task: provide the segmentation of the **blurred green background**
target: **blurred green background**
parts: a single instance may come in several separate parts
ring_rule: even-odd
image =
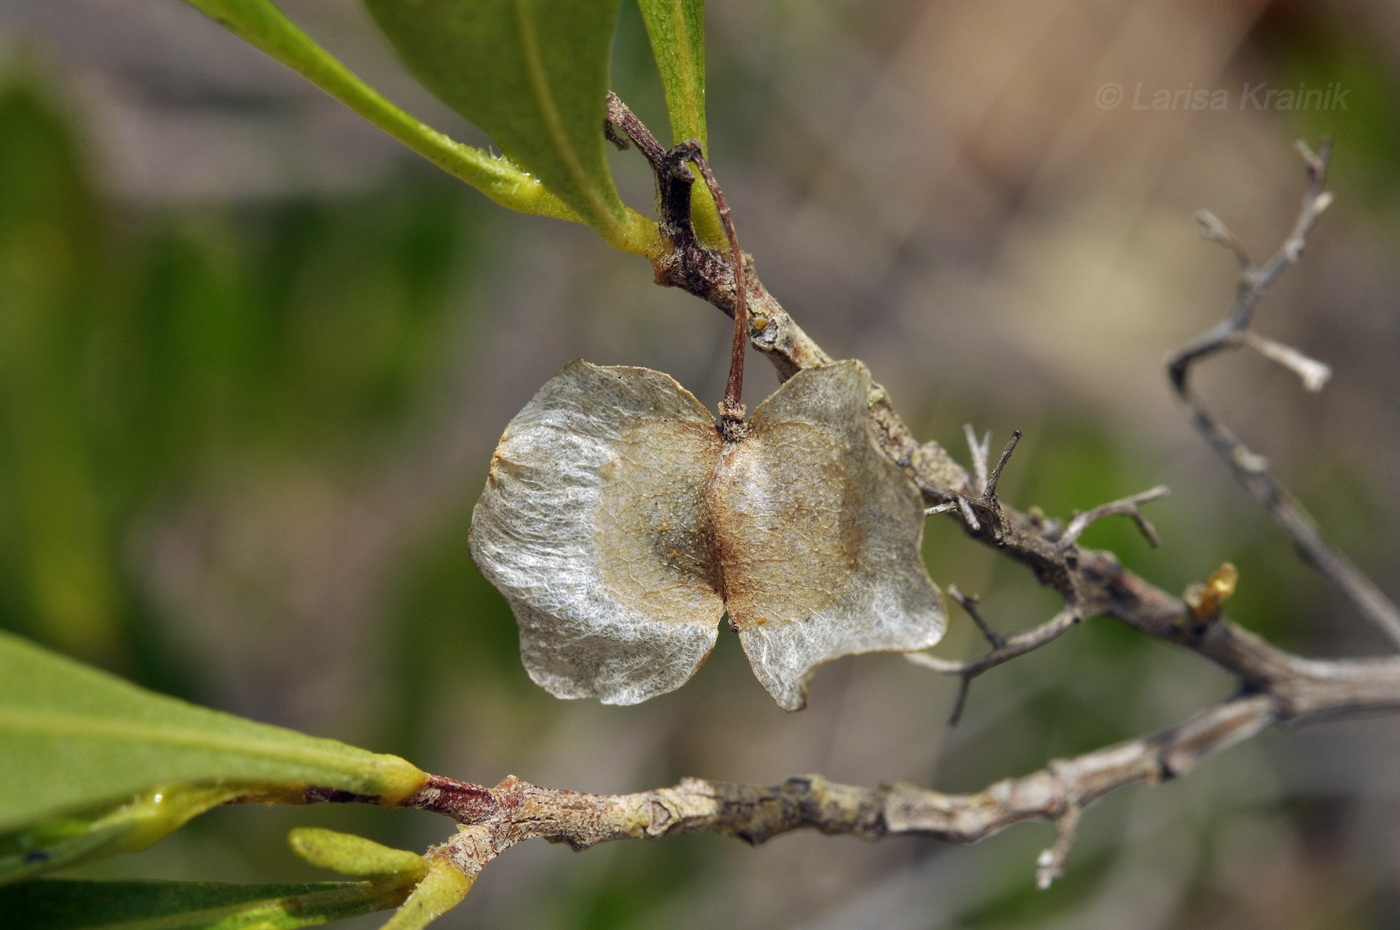
[[[633,709],[554,701],[524,676],[509,610],[471,566],[465,535],[490,452],[508,418],[570,358],[661,367],[712,404],[721,393],[727,320],[685,295],[657,289],[641,260],[611,253],[584,228],[511,215],[431,169],[177,1],[7,0],[0,8],[0,626],[201,704],[403,755],[429,770],[490,785],[506,774],[580,791],[633,792],[691,775],[765,783],[807,771],[862,784],[903,779],[960,791],[1171,723],[1230,692],[1231,682],[1199,661],[1100,620],[976,682],[962,726],[945,726],[955,687],[890,655],[848,659],[820,671],[803,714],[781,713],[755,683],[732,636],[685,689]],[[1191,213],[1209,206],[1262,258],[1289,228],[1302,186],[1291,138],[1335,136],[1335,205],[1261,313],[1260,329],[1334,365],[1336,379],[1317,397],[1256,357],[1237,356],[1202,371],[1202,389],[1309,504],[1328,533],[1392,593],[1400,591],[1400,312],[1400,10],[1386,0],[1198,3],[710,0],[711,157],[766,284],[832,355],[865,358],[918,433],[962,452],[961,424],[1028,433],[1001,486],[1009,500],[1060,515],[1163,482],[1176,493],[1150,508],[1166,544],[1150,551],[1126,522],[1100,524],[1085,538],[1173,591],[1232,559],[1243,574],[1231,616],[1289,648],[1317,655],[1370,654],[1388,647],[1317,581],[1191,432],[1167,391],[1161,358],[1225,312],[1236,272],[1226,252],[1195,240]],[[1088,813],[1063,883],[1036,893],[1033,861],[1052,831],[1024,826],[972,848],[789,835],[757,851],[708,835],[571,852],[536,843],[498,860],[444,927],[1353,928],[1400,925],[1400,735],[1391,717],[1265,734],[1178,783],[1117,794]],[[289,826],[316,822],[421,850],[450,829],[427,814],[314,808],[217,810],[151,850],[88,873],[248,881],[313,877],[283,846]],[[1007,631],[1045,620],[1058,606],[1023,574],[934,519],[925,534],[931,576],[982,595],[986,616]],[[355,5],[298,0],[287,12],[390,96],[451,134],[483,140],[409,81]],[[617,89],[654,128],[666,124],[638,15],[627,5],[613,58]],[[1245,86],[1346,89],[1345,110],[1252,109]],[[1225,90],[1227,110],[1133,109],[1160,89]],[[630,203],[650,202],[650,181],[633,152],[613,159]],[[965,656],[981,646],[958,615],[939,654]],[[752,359],[751,404],[777,381]],[[1108,82],[1126,99],[1103,107]]]

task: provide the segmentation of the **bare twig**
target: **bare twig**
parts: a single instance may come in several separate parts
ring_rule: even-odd
[[[1315,569],[1353,604],[1365,619],[1400,645],[1400,609],[1349,559],[1326,544],[1310,516],[1269,471],[1267,459],[1253,452],[1210,413],[1189,385],[1189,374],[1196,363],[1222,350],[1248,346],[1298,374],[1309,390],[1319,390],[1330,375],[1330,368],[1294,349],[1253,334],[1249,328],[1260,299],[1279,275],[1301,257],[1307,235],[1321,212],[1330,204],[1330,196],[1324,189],[1330,144],[1326,140],[1315,155],[1302,143],[1297,144],[1307,173],[1306,189],[1294,227],[1275,255],[1261,267],[1253,264],[1235,236],[1209,212],[1198,216],[1205,237],[1227,245],[1242,263],[1237,297],[1225,320],[1178,351],[1168,361],[1168,372],[1175,391],[1191,412],[1194,426],[1230,468],[1240,482],[1256,497],[1290,538],[1303,561]]]
[[[1250,269],[1254,267],[1252,260],[1238,237],[1217,217],[1211,211],[1202,209],[1196,215],[1199,232],[1204,239],[1218,243],[1226,247],[1234,254],[1242,269]]]
[[[1022,821],[1055,821],[1059,827],[1057,842],[1038,865],[1042,881],[1062,871],[1080,811],[1115,790],[1136,783],[1155,784],[1188,773],[1206,756],[1229,747],[1283,720],[1303,721],[1338,714],[1400,708],[1400,658],[1299,664],[1291,669],[1290,686],[1273,692],[1243,694],[1202,711],[1170,729],[1052,763],[1032,774],[998,782],[975,794],[946,794],[903,783],[872,788],[835,784],[818,775],[790,778],[777,786],[759,787],[689,778],[672,787],[625,795],[596,795],[536,786],[509,776],[492,789],[438,777],[401,805],[442,813],[464,826],[457,836],[433,852],[451,858],[465,873],[474,874],[501,852],[524,840],[540,838],[581,849],[612,840],[701,832],[728,834],[755,845],[800,828],[873,840],[894,835],[925,835],[957,843],[973,843]],[[375,803],[375,798],[330,792],[310,800]],[[1248,640],[1241,642],[1240,661],[1263,661]]]
[[[1057,880],[1063,876],[1066,862],[1076,836],[1082,810],[1081,804],[1072,801],[1066,804],[1062,813],[1055,819],[1056,831],[1056,840],[1053,846],[1043,851],[1038,858],[1036,885],[1041,890],[1046,890]],[[1053,763],[1048,767],[1051,772],[1056,774],[1057,765]]]
[[[1072,518],[1059,538],[1058,543],[1063,549],[1072,546],[1089,526],[1103,518],[1116,515],[1129,516],[1134,522],[1152,547],[1160,546],[1160,538],[1155,528],[1141,512],[1139,505],[1159,499],[1170,493],[1166,486],[1160,485],[1146,491],[1118,500],[1102,504]]]
[[[975,496],[961,493],[953,494],[951,499],[925,509],[926,516],[944,512],[955,512],[959,514],[970,531],[975,534],[982,532],[984,525],[988,528],[993,544],[1000,546],[1003,532],[1001,517],[1001,502],[997,495],[997,489],[1003,470],[1022,436],[1019,430],[1013,432],[996,463],[989,472],[987,468],[987,456],[990,432],[979,446],[970,426],[964,426],[972,452],[977,484],[981,489]],[[937,496],[936,492],[930,492],[924,483],[926,496]],[[965,471],[961,477],[966,480]],[[914,476],[919,477],[917,469]]]
[[[1319,216],[1331,202],[1331,197],[1324,189],[1331,140],[1325,140],[1316,155],[1299,141],[1297,147],[1304,161],[1307,179],[1303,200],[1293,229],[1273,257],[1263,267],[1254,265],[1234,234],[1214,215],[1204,211],[1196,217],[1206,239],[1226,244],[1241,263],[1242,271],[1236,300],[1225,321],[1176,353],[1168,364],[1174,381],[1184,383],[1192,363],[1224,349],[1237,347],[1240,333],[1248,328],[1261,298],[1268,288],[1286,268],[1297,262],[1303,251],[1306,237]]]
[[[1081,620],[1073,609],[1066,608],[1044,623],[1031,629],[1006,637],[990,651],[974,659],[963,661],[946,660],[926,653],[913,653],[905,656],[912,663],[942,674],[959,676],[960,686],[948,723],[954,727],[960,722],[971,681],[988,670],[1043,646],[1058,637]]]
[[[982,528],[980,521],[978,519],[969,499],[961,496],[956,498],[957,511],[963,518],[966,524],[974,533],[979,532]]]
[[[906,659],[915,664],[943,674],[960,676],[968,679],[976,677],[988,670],[1036,649],[1054,640],[1080,621],[1079,615],[1072,609],[1066,608],[1049,620],[1031,629],[1002,638],[1001,645],[974,659],[963,661],[946,660],[924,653],[907,654]]]
[[[872,839],[901,834],[928,835],[959,843],[973,843],[1022,821],[1063,819],[1072,808],[1085,808],[1116,789],[1138,783],[1155,784],[1190,772],[1203,757],[1231,746],[1281,721],[1298,722],[1400,708],[1400,657],[1323,661],[1301,659],[1280,651],[1223,620],[1198,629],[1181,629],[1163,638],[1185,637],[1196,649],[1242,677],[1249,689],[1164,731],[1056,762],[1033,774],[998,782],[975,794],[950,795],[906,784],[867,788],[837,785],[819,776],[794,777],[775,787],[757,787],[687,778],[675,787],[628,795],[595,795],[535,786],[509,776],[493,789],[433,775],[426,786],[399,805],[437,812],[468,826],[465,839],[452,841],[437,851],[471,860],[458,862],[472,873],[512,844],[541,837],[582,849],[605,841],[705,831],[731,835],[755,844],[802,827]],[[307,793],[306,801],[378,803],[375,797],[328,791]],[[1124,591],[1130,600],[1140,592]]]
[[[997,488],[1004,469],[1021,438],[1022,434],[1020,430],[1015,430],[1012,434],[1004,448],[997,462],[984,482],[982,496],[986,500],[990,502],[995,501]]]
[[[955,584],[950,584],[947,589],[948,596],[958,603],[974,622],[993,649],[1002,648],[1006,642],[1005,638],[989,626],[981,615],[978,606],[979,598],[975,596],[964,595]]]
[[[1247,329],[1242,335],[1243,343],[1246,347],[1254,349],[1259,354],[1297,374],[1302,381],[1306,390],[1316,393],[1322,389],[1330,378],[1332,373],[1331,368],[1326,364],[1308,357],[1296,349],[1259,335]]]
[[[973,465],[975,481],[979,487],[985,487],[988,479],[988,470],[989,452],[992,435],[991,430],[986,430],[980,443],[971,424],[966,423],[963,427],[964,435],[968,444]]]

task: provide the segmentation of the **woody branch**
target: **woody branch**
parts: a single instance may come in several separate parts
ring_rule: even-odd
[[[1171,730],[1084,756],[1001,786],[1033,785],[1050,778],[1064,790],[1045,794],[1032,813],[1010,800],[1016,792],[994,788],[973,797],[989,802],[979,829],[962,832],[927,821],[928,832],[951,839],[975,839],[1022,819],[1057,819],[1070,824],[1080,808],[1118,786],[1182,774],[1208,753],[1226,747],[1277,722],[1400,707],[1400,658],[1310,660],[1276,649],[1219,615],[1225,594],[1186,602],[1124,569],[1112,554],[1079,548],[1075,540],[1088,520],[1115,512],[1132,516],[1150,538],[1155,535],[1136,507],[1161,493],[1158,489],[1093,510],[1086,518],[1066,524],[1018,511],[997,498],[993,481],[977,481],[937,442],[918,442],[878,386],[871,398],[870,423],[884,453],[916,480],[931,508],[960,514],[966,534],[1028,567],[1039,582],[1059,592],[1069,611],[1042,627],[1058,633],[1062,617],[1108,616],[1145,634],[1184,647],[1230,672],[1241,682],[1243,695],[1212,707]],[[1301,148],[1309,178],[1298,220],[1278,254],[1262,267],[1254,267],[1232,235],[1216,219],[1202,220],[1209,234],[1231,246],[1244,266],[1238,298],[1227,321],[1176,354],[1170,363],[1171,378],[1205,436],[1232,464],[1241,460],[1238,441],[1210,418],[1186,387],[1191,364],[1223,348],[1249,344],[1305,376],[1319,367],[1295,351],[1245,334],[1264,290],[1301,254],[1305,237],[1330,198],[1324,191],[1327,147],[1317,156]],[[671,250],[655,263],[657,283],[684,288],[732,316],[736,287],[732,266],[698,240],[689,226],[689,193],[662,182],[660,204]],[[830,360],[767,291],[749,263],[745,275],[750,343],[770,358],[782,379]],[[1395,608],[1358,570],[1323,546],[1304,545],[1305,556],[1352,598],[1367,618],[1389,632],[1400,631]],[[1301,512],[1273,502],[1287,495],[1258,490],[1266,469],[1239,465],[1236,474],[1267,503],[1295,541],[1307,540],[1286,515]],[[1026,650],[995,644],[988,656],[944,670],[969,678]],[[646,130],[616,99],[609,113],[626,117],[619,127],[645,151],[662,151]],[[929,792],[922,799],[944,816],[959,803]],[[1105,780],[1100,765],[1110,760],[1132,761]]]
[[[463,825],[461,833],[436,850],[472,875],[515,843],[539,838],[581,849],[619,839],[654,839],[679,833],[716,832],[756,844],[800,828],[873,840],[896,835],[923,835],[957,843],[973,843],[1023,821],[1062,821],[1117,789],[1139,783],[1155,784],[1189,773],[1204,757],[1240,742],[1281,721],[1301,722],[1334,714],[1400,707],[1400,659],[1313,662],[1286,655],[1245,634],[1216,625],[1212,650],[1221,662],[1270,685],[1270,690],[1248,692],[1204,710],[1167,730],[1052,763],[1032,774],[1000,781],[974,794],[947,794],[903,783],[872,788],[836,784],[818,775],[793,777],[776,786],[760,787],[690,778],[670,787],[627,795],[595,795],[536,786],[510,776],[491,789],[440,778],[408,803],[452,817]],[[1057,876],[1064,859],[1053,850],[1041,866],[1042,883]]]
[[[1087,520],[1115,513],[1131,516],[1148,530],[1136,508],[1157,490],[1090,511],[1082,520],[1064,523],[1024,513],[998,499],[993,476],[1005,465],[1010,445],[993,473],[979,463],[977,483],[940,445],[917,442],[878,387],[871,397],[870,420],[884,453],[915,477],[929,505],[961,515],[966,534],[1018,561],[1065,600],[1067,610],[1029,635],[996,640],[988,656],[942,669],[969,679],[1052,638],[1079,618],[1107,615],[1145,634],[1187,649],[1237,678],[1238,693],[1163,731],[1048,764],[1038,772],[997,782],[974,794],[946,794],[904,783],[872,788],[835,784],[820,776],[800,776],[767,788],[687,778],[674,786],[635,794],[597,795],[535,786],[510,776],[491,789],[433,775],[427,786],[401,804],[450,816],[461,825],[454,838],[430,851],[471,875],[514,844],[536,837],[582,849],[607,841],[705,831],[731,835],[755,844],[799,828],[876,840],[895,835],[923,835],[968,844],[1025,821],[1055,821],[1058,841],[1041,855],[1038,878],[1042,887],[1060,874],[1082,810],[1117,789],[1139,783],[1154,784],[1187,774],[1204,758],[1276,725],[1400,708],[1400,656],[1323,660],[1304,658],[1277,648],[1222,617],[1222,605],[1233,586],[1233,573],[1223,570],[1181,599],[1124,569],[1112,554],[1080,548],[1076,536]],[[735,280],[729,258],[704,246],[689,227],[689,180],[667,166],[667,153],[614,98],[609,118],[647,154],[659,176],[664,231],[673,249],[655,264],[659,283],[683,287],[733,315]],[[745,274],[750,342],[768,355],[783,378],[829,360],[771,296],[749,267]],[[1263,289],[1302,249],[1302,238],[1323,205],[1320,172],[1309,162],[1310,186],[1299,221],[1281,255],[1263,269],[1246,273],[1234,319],[1247,321]],[[1229,344],[1231,336],[1212,349],[1204,338],[1178,354],[1171,371],[1183,387],[1190,362]],[[312,790],[306,800],[374,802],[373,798]]]

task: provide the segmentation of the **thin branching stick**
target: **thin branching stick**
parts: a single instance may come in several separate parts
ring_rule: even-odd
[[[1324,189],[1330,145],[1326,140],[1315,154],[1299,142],[1307,174],[1306,188],[1295,225],[1276,253],[1262,266],[1255,266],[1236,236],[1214,215],[1204,211],[1197,217],[1204,237],[1228,247],[1242,265],[1237,295],[1226,319],[1172,355],[1167,364],[1171,385],[1191,413],[1194,426],[1253,496],[1266,508],[1293,543],[1300,557],[1352,603],[1360,615],[1400,646],[1400,609],[1346,556],[1330,547],[1322,538],[1313,519],[1273,475],[1265,458],[1251,450],[1209,412],[1199,397],[1190,389],[1189,376],[1195,364],[1221,351],[1247,346],[1298,374],[1309,390],[1319,391],[1330,375],[1328,367],[1296,350],[1253,333],[1250,327],[1261,298],[1283,271],[1297,262],[1304,248],[1307,235],[1332,198]]]

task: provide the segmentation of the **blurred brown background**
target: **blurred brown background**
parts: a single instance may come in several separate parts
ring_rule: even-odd
[[[766,784],[805,771],[862,784],[903,779],[959,791],[1172,723],[1233,687],[1204,663],[1100,619],[977,682],[962,726],[945,726],[955,687],[889,655],[844,660],[818,673],[807,712],[784,715],[756,685],[732,636],[685,689],[636,708],[555,702],[520,669],[510,613],[470,565],[465,534],[490,451],[508,418],[570,358],[666,369],[710,404],[721,394],[728,321],[688,296],[655,288],[642,261],[610,252],[585,228],[509,214],[432,169],[176,0],[4,0],[0,31],[0,625],[200,703],[407,756],[429,770],[490,784],[506,774],[581,791],[632,792],[690,775]],[[961,424],[1027,434],[1001,486],[1010,501],[1060,514],[1165,482],[1175,494],[1150,508],[1166,543],[1150,551],[1125,522],[1097,526],[1086,539],[1173,591],[1232,559],[1243,573],[1231,616],[1286,647],[1315,655],[1366,654],[1387,647],[1311,574],[1190,429],[1166,388],[1162,357],[1225,313],[1237,271],[1227,251],[1197,240],[1191,215],[1208,206],[1263,259],[1290,228],[1303,182],[1292,139],[1333,136],[1336,203],[1260,312],[1259,329],[1335,366],[1335,378],[1319,396],[1256,356],[1236,355],[1202,370],[1201,389],[1310,506],[1328,533],[1390,592],[1399,594],[1400,352],[1400,7],[1386,0],[1319,2],[710,0],[710,154],[765,283],[829,353],[866,360],[917,431],[962,453]],[[1033,864],[1051,829],[1023,826],[972,848],[789,835],[757,850],[707,835],[588,851],[527,844],[496,861],[445,927],[1335,928],[1400,926],[1400,733],[1388,717],[1265,734],[1172,785],[1126,790],[1088,812],[1064,882],[1036,893]],[[106,864],[100,874],[249,881],[312,875],[282,845],[288,826],[316,822],[421,849],[450,829],[427,815],[339,809],[216,811],[141,856]],[[288,13],[397,102],[451,134],[485,141],[406,78],[355,3],[286,2]],[[964,542],[946,517],[926,529],[931,576],[983,596],[988,618],[1007,631],[1045,620],[1057,605],[1021,571]],[[640,20],[627,3],[613,61],[616,88],[655,129],[666,124]],[[1330,107],[1299,111],[1264,105],[1258,87],[1335,89]],[[629,202],[645,208],[652,190],[635,152],[613,158]],[[939,654],[962,657],[981,646],[960,614]],[[755,358],[750,403],[777,383]],[[1151,110],[1160,91],[1181,103]]]

